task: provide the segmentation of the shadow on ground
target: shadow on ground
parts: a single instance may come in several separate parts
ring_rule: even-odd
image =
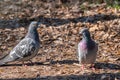
[[[111,69],[120,70],[120,65],[119,64],[107,63],[96,63],[95,66],[96,69]]]
[[[5,64],[0,66],[1,67],[5,67],[18,66],[23,66],[23,65],[22,63],[18,63],[14,62],[16,63]],[[48,65],[50,64],[45,64],[42,62],[36,62],[32,63],[25,63],[24,65],[30,66],[32,66],[37,65],[35,66],[44,65]]]
[[[37,65],[35,66],[40,66],[44,65],[49,66],[57,64],[66,64],[70,65],[71,64],[78,63],[78,61],[76,60],[64,60],[60,61],[51,61],[46,64],[43,64],[47,62],[34,62],[33,64],[28,62],[29,63],[27,63],[24,65],[30,66]],[[95,63],[95,67],[94,65],[95,69],[107,69],[116,70],[120,70],[120,65],[119,64],[107,63]],[[17,66],[22,66],[22,64],[18,64],[17,62],[17,64],[13,63],[14,64],[7,64],[0,66],[0,67],[4,67]]]
[[[31,66],[36,65],[37,66],[44,65],[48,66],[58,64],[69,64],[78,63],[78,61],[76,60],[64,60],[62,61],[54,61],[48,62],[46,65],[46,62],[36,62],[30,63],[28,62],[24,65]],[[7,64],[5,64],[1,66],[0,67],[4,67],[17,66],[22,66],[22,62],[21,64],[14,62],[13,63]]]
[[[1,80],[120,80],[120,73],[102,73],[100,74],[94,74],[86,75],[88,74],[80,75],[72,75],[58,76],[48,76],[42,77],[38,76],[34,78],[18,78],[4,79],[0,79]]]
[[[54,64],[52,65],[57,64],[69,64],[78,63],[78,61],[76,60],[64,60],[60,61],[51,61],[51,64]]]
[[[30,19],[26,18],[20,19],[6,20],[0,20],[0,28],[13,28],[14,29],[20,27],[28,26],[30,22],[35,20],[38,21],[43,22],[41,23],[47,26],[52,26],[56,27],[61,25],[66,24],[73,22],[73,23],[84,22],[93,23],[93,24],[97,22],[98,21],[107,21],[116,19],[120,18],[120,16],[118,16],[110,14],[107,15],[103,14],[95,14],[97,15],[89,16],[85,16],[74,18],[63,19],[57,18],[47,18],[42,16],[38,16],[34,18]]]

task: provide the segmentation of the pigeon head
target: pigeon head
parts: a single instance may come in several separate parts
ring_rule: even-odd
[[[41,23],[40,22],[34,21],[30,23],[29,28],[29,29],[33,28],[31,29],[35,29],[39,27],[37,26]]]
[[[83,38],[87,39],[91,39],[90,33],[88,29],[89,28],[85,28],[81,30],[80,33],[81,35],[82,33]]]
[[[37,30],[38,26],[39,26],[40,22],[34,21],[30,23],[27,35],[25,36],[33,39],[34,39],[38,41],[39,41],[38,37],[39,37]]]

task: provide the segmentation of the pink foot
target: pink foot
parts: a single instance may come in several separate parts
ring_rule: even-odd
[[[84,71],[85,67],[82,63],[81,69],[83,70],[81,71]]]
[[[94,64],[91,64],[90,68],[92,68],[92,71],[96,71],[95,70]]]
[[[23,62],[25,61],[22,61],[22,65],[23,67],[27,67],[27,65]]]

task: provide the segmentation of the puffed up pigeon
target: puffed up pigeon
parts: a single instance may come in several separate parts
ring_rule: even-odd
[[[91,38],[89,30],[87,28],[83,28],[85,29],[82,29],[80,33],[81,33],[83,38],[82,39],[79,43],[78,46],[78,59],[80,64],[94,64],[94,63],[96,59],[98,48],[98,46],[96,42]]]
[[[40,43],[39,36],[37,31],[38,25],[41,23],[39,22],[33,21],[29,26],[28,32],[24,39],[21,40],[13,49],[9,54],[0,59],[0,65],[6,64],[6,63],[14,61],[22,61],[24,64],[24,61],[30,61],[31,58],[35,57],[38,52],[40,47]]]

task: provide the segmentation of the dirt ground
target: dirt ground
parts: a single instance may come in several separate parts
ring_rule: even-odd
[[[0,80],[120,80],[120,9],[111,8],[106,6],[106,4],[90,4],[86,2],[82,4],[76,3],[78,2],[72,3],[62,3],[46,2],[46,0],[11,0],[1,0],[0,3],[0,57],[2,57],[6,54],[8,54],[19,41],[25,36],[27,32],[27,28],[30,22],[36,20],[40,20],[42,23],[40,28],[38,28],[39,36],[41,41],[42,46],[39,51],[38,55],[34,58],[32,60],[34,64],[34,65],[28,62],[25,62],[27,66],[23,66],[20,62],[12,62],[0,67]],[[87,64],[84,70],[81,70],[81,66],[79,65],[78,64],[76,47],[77,43],[81,40],[81,36],[78,34],[80,30],[85,27],[89,28],[90,31],[93,39],[97,40],[96,41],[99,45],[99,49],[96,62],[94,68],[95,66],[95,70],[92,70]]]

